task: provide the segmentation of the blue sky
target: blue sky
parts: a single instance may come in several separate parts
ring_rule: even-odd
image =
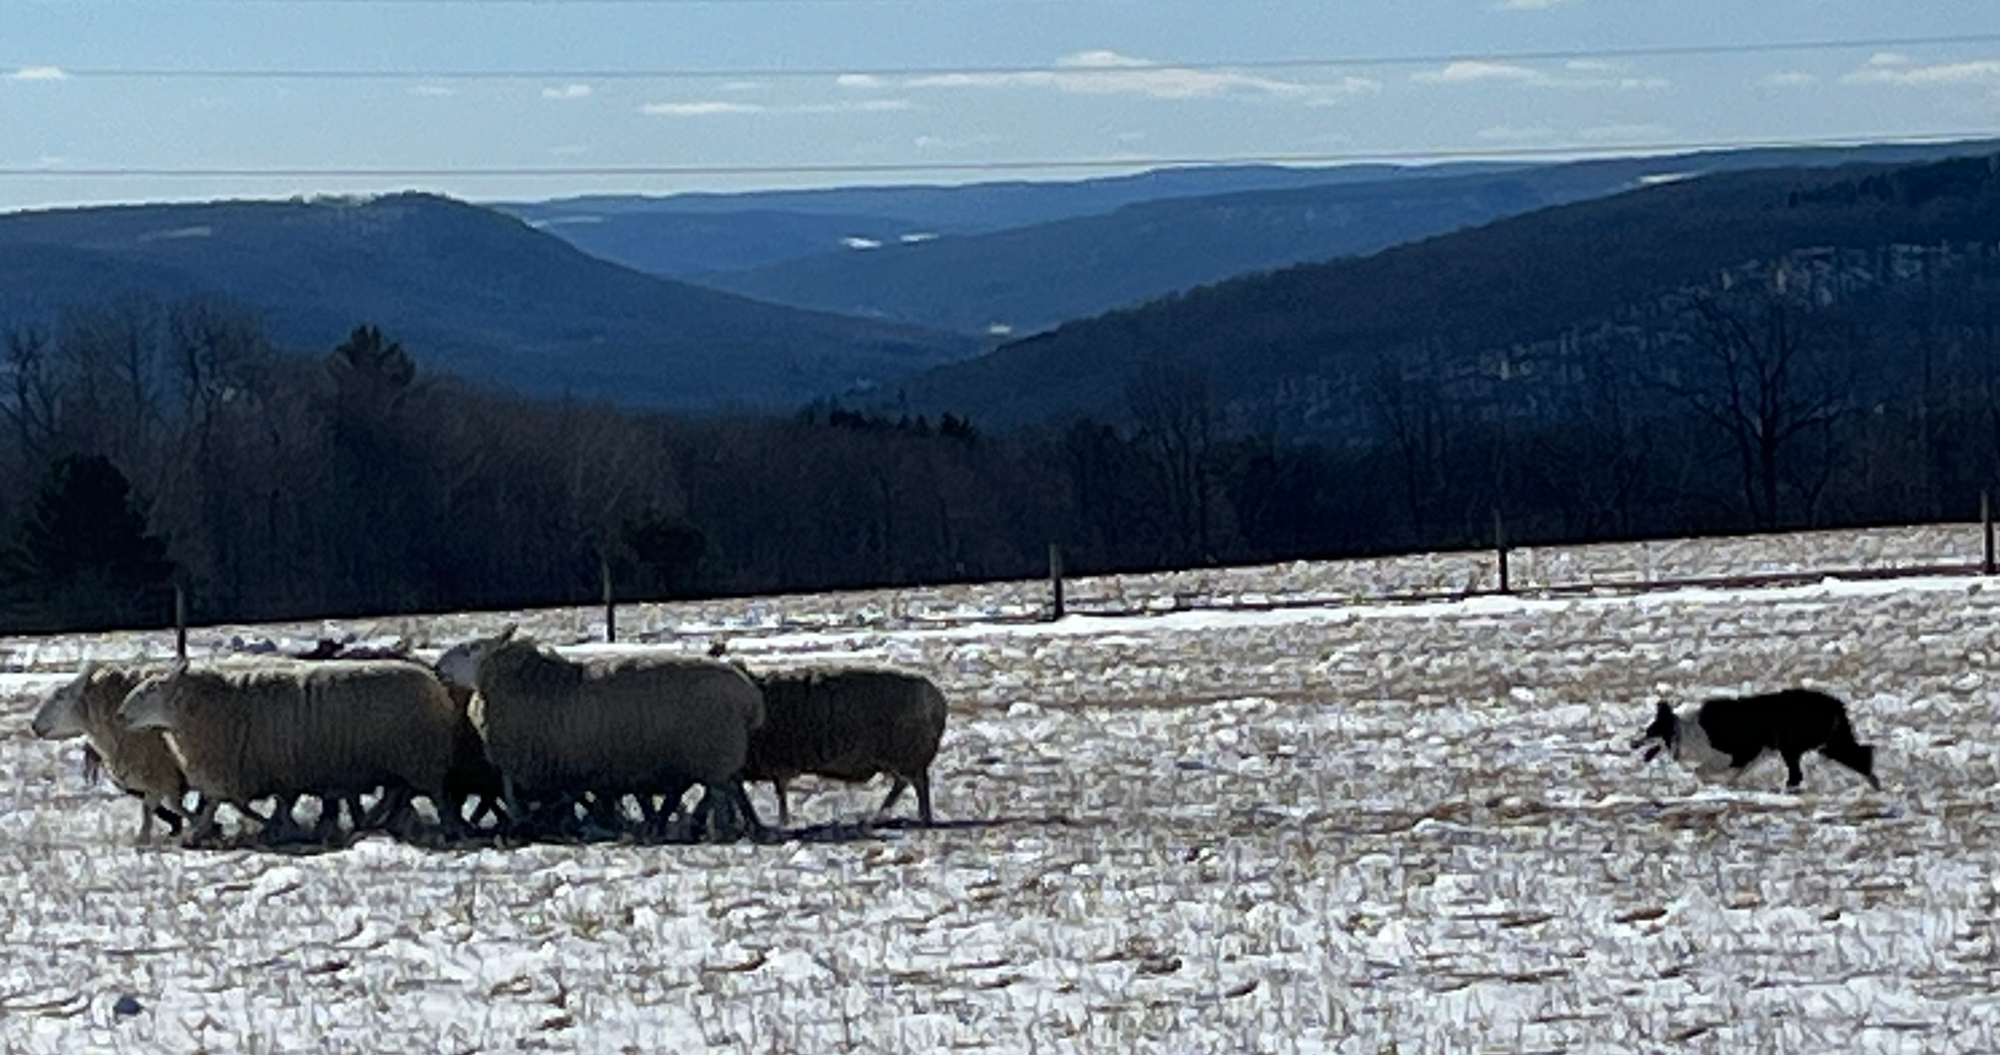
[[[1608,57],[1621,50],[2000,34],[1996,0],[740,0],[0,0],[0,209],[127,200],[245,197],[422,188],[482,201],[580,193],[1080,176],[1113,169],[968,171],[937,166],[1109,160],[1139,169],[1158,159],[1405,156],[1466,151],[1599,153],[1644,145],[2000,131],[2000,42]],[[755,171],[474,176],[461,169],[632,167]],[[146,71],[389,71],[388,78],[145,76]],[[62,176],[66,170],[294,169],[284,176]],[[1226,64],[1329,59],[1411,59],[1350,65],[1230,67]],[[713,77],[611,78],[602,72],[727,70]],[[444,71],[520,71],[529,77],[453,78]],[[436,170],[338,178],[324,169]],[[887,171],[799,171],[821,166],[909,166]]]

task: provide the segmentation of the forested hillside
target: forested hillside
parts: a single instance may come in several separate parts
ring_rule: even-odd
[[[421,343],[368,326],[309,356],[281,352],[252,312],[209,298],[79,305],[51,327],[8,331],[0,458],[6,625],[13,629],[166,620],[166,583],[186,584],[197,621],[491,607],[588,600],[606,561],[624,597],[743,593],[1036,575],[1055,541],[1074,573],[1489,544],[1497,512],[1514,542],[1657,536],[1972,517],[2000,471],[2000,164],[1986,158],[1932,165],[1702,179],[1551,211],[1357,261],[1224,285],[1164,306],[1074,326],[992,357],[993,380],[959,389],[964,398],[883,411],[821,403],[787,417],[693,417],[483,392],[440,372]],[[1051,394],[1087,396],[1058,424],[1031,427],[995,408],[1060,408]]]
[[[203,292],[261,312],[275,343],[295,348],[330,348],[360,319],[383,325],[425,348],[429,362],[475,381],[509,387],[531,395],[603,398],[627,406],[707,408],[731,404],[786,408],[822,394],[880,381],[979,350],[980,345],[963,337],[770,305],[643,274],[596,259],[515,219],[445,198],[407,193],[363,201],[236,202],[54,210],[0,215],[0,324],[52,327],[66,307],[131,295],[163,302]]]

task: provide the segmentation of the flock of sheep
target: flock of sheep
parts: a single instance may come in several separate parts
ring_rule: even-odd
[[[33,733],[44,740],[87,739],[86,773],[99,768],[141,804],[140,842],[150,841],[156,817],[192,847],[219,837],[218,808],[225,804],[256,823],[259,839],[330,841],[340,836],[343,809],[353,833],[377,829],[412,838],[425,823],[414,803],[427,798],[447,840],[490,831],[521,838],[624,832],[663,839],[676,830],[727,838],[768,832],[745,793],[745,781],[771,781],[778,796],[780,825],[790,824],[786,782],[805,773],[858,783],[886,773],[895,781],[879,812],[886,813],[913,787],[922,823],[933,824],[929,770],[946,727],[947,701],[932,681],[911,672],[862,665],[754,672],[738,660],[641,652],[576,660],[520,637],[513,627],[455,645],[431,666],[410,658],[227,657],[210,662],[117,666],[90,663],[46,700],[33,719]],[[318,798],[318,818],[308,831],[295,816],[301,798]],[[681,801],[698,785],[703,793],[691,811]],[[253,807],[264,798],[276,803],[267,815]]]

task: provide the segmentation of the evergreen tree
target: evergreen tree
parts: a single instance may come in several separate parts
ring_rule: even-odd
[[[15,607],[31,622],[57,627],[106,626],[157,621],[165,617],[173,567],[162,542],[148,533],[145,516],[135,505],[128,480],[108,458],[98,454],[65,455],[50,465],[16,534],[8,562],[8,594]]]

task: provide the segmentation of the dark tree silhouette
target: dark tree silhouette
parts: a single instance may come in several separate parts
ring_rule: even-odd
[[[64,456],[51,464],[19,529],[9,558],[9,594],[29,618],[51,626],[113,625],[162,619],[173,570],[163,543],[148,533],[145,516],[136,507],[127,477],[102,454]]]

